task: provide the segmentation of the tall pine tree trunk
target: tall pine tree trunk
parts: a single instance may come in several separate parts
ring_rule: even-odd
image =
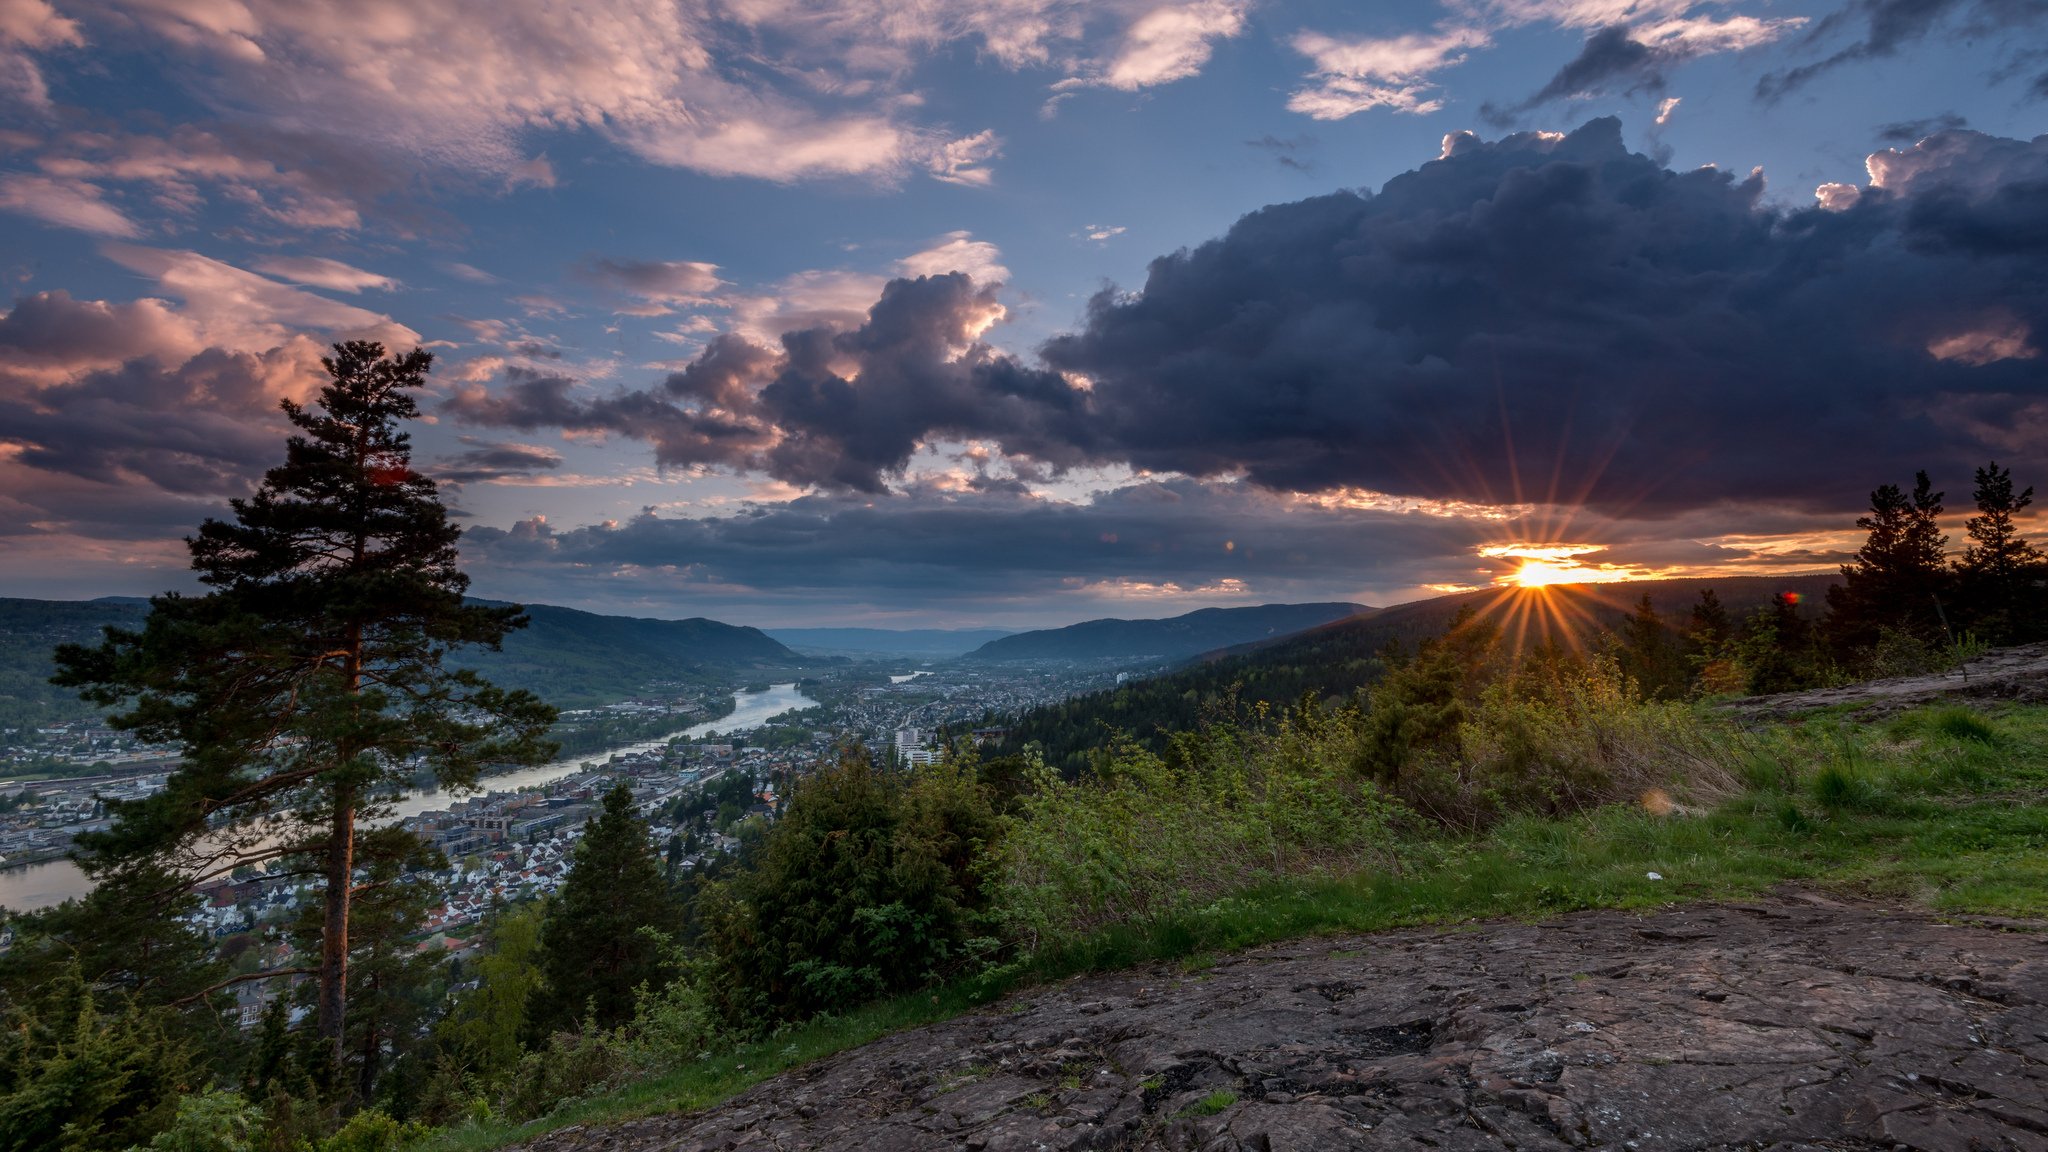
[[[350,901],[353,872],[353,838],[355,807],[352,785],[336,785],[325,873],[326,886],[317,1024],[319,1034],[330,1043],[335,1069],[340,1070],[345,1021]]]

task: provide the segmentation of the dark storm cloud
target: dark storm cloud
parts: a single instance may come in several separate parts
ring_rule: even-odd
[[[1858,36],[1851,43],[1814,62],[1763,76],[1756,85],[1761,99],[1774,100],[1791,93],[1824,74],[1851,62],[1895,56],[1904,48],[1946,29],[1954,35],[1992,42],[2020,31],[2048,24],[2048,5],[2039,0],[1856,0],[1818,22],[1802,41],[1810,49],[1848,35]]]
[[[464,442],[470,445],[467,449],[438,461],[430,472],[436,480],[453,485],[527,478],[560,468],[563,461],[559,454],[545,447],[515,443],[493,443],[465,437]]]
[[[460,393],[445,405],[449,414],[472,423],[531,430],[542,427],[607,431],[648,440],[663,466],[717,465],[766,473],[792,483],[875,493],[929,436],[995,437],[1007,452],[1059,465],[1084,460],[1094,439],[1085,412],[1086,393],[1046,370],[1027,367],[977,341],[980,328],[999,311],[992,287],[978,287],[963,273],[890,281],[860,327],[843,332],[820,328],[784,333],[779,352],[762,349],[734,337],[721,338],[658,389],[577,397],[578,385],[567,378],[508,368],[505,388]]]
[[[1564,65],[1540,90],[1513,107],[1501,108],[1488,103],[1482,106],[1481,115],[1490,122],[1505,127],[1513,122],[1515,114],[1528,111],[1555,100],[1578,98],[1618,91],[1628,94],[1662,91],[1666,85],[1664,69],[1687,59],[1693,54],[1675,48],[1654,46],[1635,39],[1628,24],[1615,24],[1598,29],[1586,39],[1578,56]]]
[[[1243,218],[1221,239],[1154,261],[1142,293],[1098,295],[1082,330],[1045,345],[1046,362],[1096,381],[1091,400],[1102,439],[1135,466],[1208,475],[1239,471],[1272,488],[1313,491],[1343,486],[1474,500],[1588,499],[1609,507],[1687,507],[1730,498],[1855,506],[1870,477],[1983,455],[1983,438],[1939,421],[1957,396],[1988,397],[2014,417],[2048,400],[2034,340],[2048,330],[2048,288],[2035,247],[2048,205],[2029,163],[2048,157],[2048,138],[2028,143],[1950,132],[1893,158],[1894,188],[1870,188],[1846,211],[1776,211],[1762,203],[1763,180],[1707,169],[1676,173],[1625,149],[1612,119],[1595,121],[1567,137],[1453,138],[1446,158],[1390,181],[1376,198],[1343,193],[1268,208]]]
[[[282,421],[275,411],[275,358],[209,348],[172,369],[146,357],[55,385],[38,387],[0,373],[0,432],[18,448],[12,460],[37,471],[129,488],[139,481],[174,495],[212,495],[243,490],[274,458]]]
[[[458,395],[450,413],[484,425],[612,431],[649,440],[663,465],[718,465],[828,489],[880,493],[922,442],[981,438],[1054,470],[1086,462],[1208,477],[1240,475],[1275,491],[1352,489],[1481,502],[1577,501],[1664,514],[1730,499],[1855,508],[1875,480],[1998,457],[2048,465],[2048,452],[2011,430],[2048,424],[2041,341],[2048,333],[2048,137],[2028,143],[1949,129],[1871,158],[1872,186],[1830,190],[1830,208],[1778,209],[1763,202],[1764,181],[1708,168],[1676,173],[1622,145],[1619,121],[1605,118],[1572,133],[1450,138],[1445,157],[1391,180],[1378,195],[1345,192],[1264,208],[1216,240],[1153,261],[1141,292],[1098,294],[1078,331],[1048,341],[1037,366],[994,352],[975,335],[996,307],[992,291],[959,274],[890,282],[859,329],[791,331],[773,351],[728,337],[657,389],[591,394],[565,378],[513,370],[498,391]]]
[[[1232,580],[1278,599],[1349,595],[1364,587],[1406,587],[1442,576],[1445,559],[1470,567],[1473,546],[1486,528],[1453,518],[1307,505],[1247,486],[1180,479],[1105,491],[1086,504],[1066,504],[1003,491],[959,493],[916,488],[889,502],[820,494],[708,518],[664,518],[648,513],[621,524],[558,531],[533,520],[508,529],[474,528],[464,536],[465,562],[499,575],[525,568],[554,580],[579,573],[611,587],[630,587],[634,571],[645,574],[651,590],[687,586],[801,598],[813,595],[843,597],[852,588],[875,604],[913,607],[935,601],[989,603],[1062,595],[1115,597],[1173,584],[1184,590],[1227,588]]]
[[[1968,127],[1967,118],[1954,113],[1945,113],[1940,115],[1923,119],[1888,123],[1879,127],[1875,133],[1878,139],[1891,144],[1912,144],[1937,132],[1963,129]]]

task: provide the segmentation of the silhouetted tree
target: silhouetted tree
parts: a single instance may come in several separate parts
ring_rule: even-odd
[[[1675,638],[1655,609],[1650,595],[1646,591],[1623,623],[1619,638],[1618,661],[1623,672],[1634,680],[1646,699],[1671,699],[1682,695],[1686,684],[1685,666]]]
[[[110,721],[150,742],[179,744],[184,759],[164,790],[143,800],[112,803],[113,828],[79,837],[87,869],[100,877],[132,867],[164,866],[191,885],[264,860],[288,860],[319,876],[323,885],[316,1022],[335,1069],[342,1065],[359,820],[382,813],[423,766],[445,786],[470,783],[484,764],[543,761],[553,748],[542,738],[555,712],[528,693],[498,690],[472,672],[445,668],[443,657],[464,644],[494,647],[525,620],[517,607],[464,603],[467,579],[458,568],[457,537],[432,480],[412,469],[405,423],[419,414],[411,392],[422,387],[432,358],[424,350],[389,358],[379,344],[340,343],[323,363],[330,377],[313,409],[283,400],[284,415],[299,430],[251,499],[231,501],[233,521],[207,520],[188,544],[206,596],[157,596],[140,632],[110,628],[102,645],[60,647],[56,683],[77,688],[94,704],[129,707]]]
[[[1822,678],[1814,628],[1799,609],[1799,595],[1792,593],[1778,593],[1769,606],[1757,610],[1736,645],[1748,674],[1748,692],[1759,694],[1793,691],[1816,685]]]
[[[2041,583],[2048,570],[2043,554],[2020,535],[2014,519],[2032,503],[2033,487],[2015,492],[2010,472],[1993,461],[1975,471],[1974,499],[1979,514],[1965,522],[1970,543],[1957,565],[1969,627],[1981,638],[1995,644],[2020,642],[2037,638],[2042,630]]]
[[[1945,556],[1947,541],[1936,520],[1943,511],[1943,493],[1933,492],[1927,472],[1921,471],[1910,496],[1895,485],[1883,485],[1870,494],[1871,511],[1855,523],[1869,534],[1853,562],[1841,569],[1844,582],[1828,588],[1827,639],[1838,655],[1876,646],[1887,629],[1927,645],[1946,639],[1941,603],[1952,580]]]
[[[542,926],[538,963],[546,984],[529,1006],[528,1034],[533,1040],[585,1021],[607,1030],[632,1019],[636,988],[643,983],[659,987],[673,977],[668,947],[642,930],[673,936],[680,922],[680,909],[668,887],[645,820],[636,813],[630,788],[622,781],[605,795],[599,815],[588,823],[573,852],[570,872],[549,904]]]

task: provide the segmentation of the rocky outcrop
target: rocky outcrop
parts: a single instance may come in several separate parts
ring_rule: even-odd
[[[1994,650],[1951,671],[1866,681],[1826,689],[1733,699],[1720,706],[1747,721],[1781,719],[1820,708],[1847,705],[1864,714],[1889,713],[1947,698],[2035,703],[2048,702],[2048,642]]]
[[[770,1080],[710,1111],[551,1134],[528,1145],[532,1152],[686,1152],[716,1149],[1214,1149],[1479,1148],[2048,1150],[2048,937],[2039,925],[1983,921],[1949,924],[1922,916],[1793,896],[1753,905],[1684,907],[1650,913],[1584,912],[1548,921],[1306,940],[1236,955],[1199,969],[1162,968],[1071,980],[935,1026],[902,1033]]]

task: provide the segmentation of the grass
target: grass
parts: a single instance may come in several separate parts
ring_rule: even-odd
[[[1166,961],[1197,970],[1224,953],[1280,940],[1504,917],[1539,917],[1584,908],[1646,908],[1687,901],[1751,898],[1788,883],[1914,904],[1942,913],[2048,917],[2048,757],[2048,707],[2009,707],[1992,715],[1947,706],[1904,714],[1877,728],[1834,714],[1768,730],[1745,742],[1745,792],[1702,817],[1659,816],[1631,807],[1611,807],[1562,819],[1518,817],[1474,838],[1418,837],[1402,847],[1400,871],[1263,886],[1162,921],[1118,926],[925,993],[896,998],[798,1028],[608,1096],[576,1102],[533,1124],[485,1123],[440,1131],[424,1146],[437,1152],[480,1152],[559,1127],[709,1107],[777,1073],[902,1030],[950,1018],[1018,989],[1082,974]]]
[[[1220,1114],[1238,1101],[1235,1093],[1226,1089],[1220,1089],[1212,1092],[1181,1110],[1178,1116],[1193,1117],[1202,1117]]]

